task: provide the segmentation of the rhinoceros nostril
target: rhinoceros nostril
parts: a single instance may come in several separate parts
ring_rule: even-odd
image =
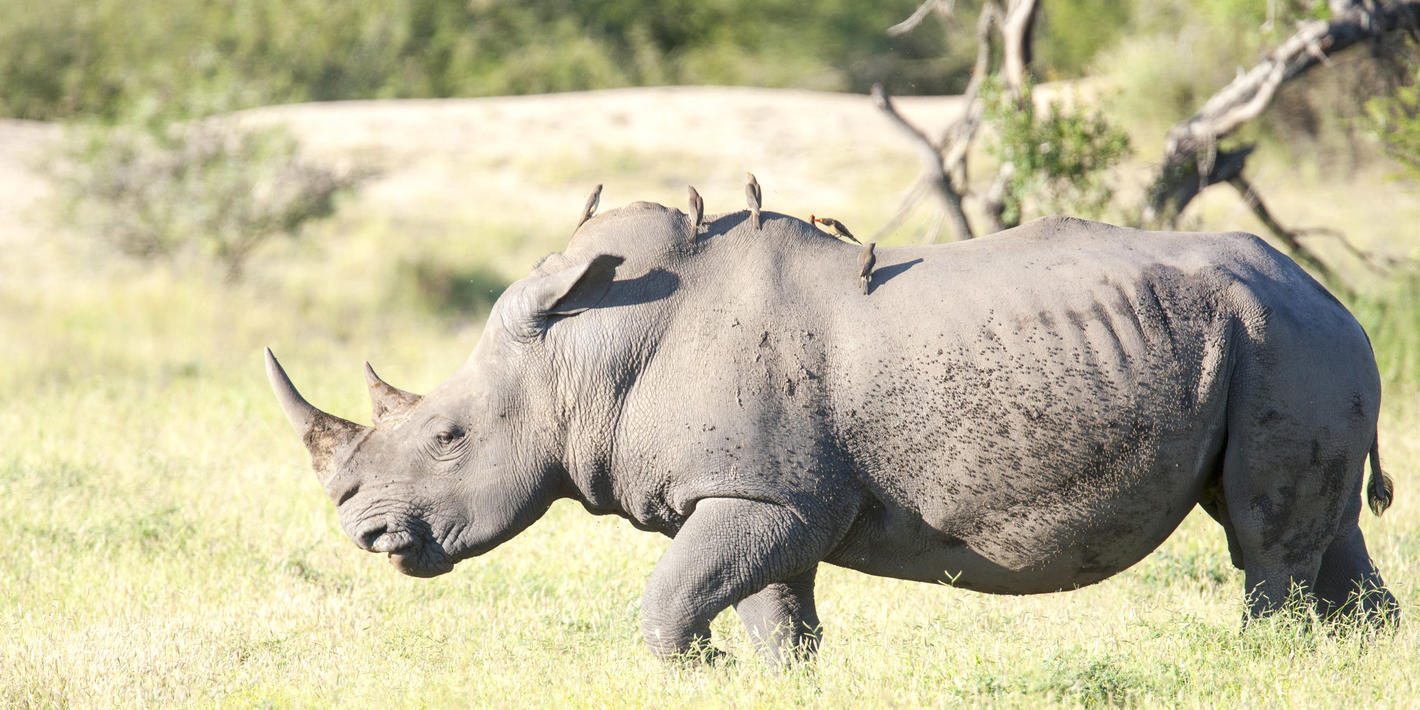
[[[386,533],[387,528],[383,524],[363,530],[356,538],[357,543],[362,549],[371,550],[376,542]]]

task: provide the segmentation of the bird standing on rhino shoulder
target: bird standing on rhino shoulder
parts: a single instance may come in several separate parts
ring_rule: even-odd
[[[824,225],[830,229],[830,233],[834,236],[841,239],[845,239],[856,244],[861,244],[841,221],[830,217],[821,218],[811,215],[811,222]]]
[[[757,230],[761,229],[762,222],[761,221],[760,211],[762,204],[761,188],[755,177],[752,173],[746,172],[747,182],[745,188],[745,192],[749,209],[754,227]]]
[[[871,242],[865,246],[858,259],[859,265],[859,278],[861,291],[864,295],[868,294],[871,277],[876,262],[875,251],[876,242]]]

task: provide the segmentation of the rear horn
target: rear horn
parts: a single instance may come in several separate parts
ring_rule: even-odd
[[[405,417],[412,408],[418,404],[422,397],[389,385],[378,376],[370,364],[365,362],[365,375],[372,403],[374,425],[378,428],[397,423]]]

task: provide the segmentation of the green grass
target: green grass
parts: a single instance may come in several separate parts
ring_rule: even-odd
[[[1197,513],[1157,552],[1123,575],[1078,592],[1027,598],[999,597],[824,568],[817,593],[827,636],[818,662],[780,672],[757,661],[732,613],[718,618],[714,630],[734,660],[712,668],[659,664],[640,644],[637,616],[642,586],[667,541],[564,502],[516,540],[435,580],[410,579],[348,542],[267,388],[261,346],[273,345],[308,398],[339,415],[368,422],[360,362],[370,358],[395,385],[424,392],[456,368],[476,341],[483,307],[472,295],[466,308],[424,301],[398,264],[423,260],[486,278],[485,289],[517,276],[564,238],[570,213],[518,226],[457,216],[423,222],[369,215],[337,218],[312,246],[288,245],[261,256],[248,283],[230,289],[196,275],[101,263],[63,248],[14,253],[21,264],[0,280],[0,510],[9,541],[0,559],[0,707],[448,707],[1117,706],[1408,707],[1420,700],[1417,564],[1420,554],[1420,410],[1413,357],[1419,324],[1412,290],[1358,305],[1388,373],[1381,446],[1398,498],[1384,518],[1362,520],[1372,554],[1410,617],[1394,636],[1314,631],[1296,623],[1271,622],[1240,632],[1242,577],[1230,565],[1222,532]]]

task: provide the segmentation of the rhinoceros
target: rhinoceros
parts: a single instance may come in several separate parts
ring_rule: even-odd
[[[513,538],[563,497],[673,538],[647,582],[641,609],[642,634],[654,654],[669,658],[707,644],[710,621],[732,604],[757,645],[773,660],[810,655],[820,642],[814,576],[823,562],[877,575],[1014,595],[1070,590],[1104,580],[1145,558],[1199,505],[1224,528],[1232,564],[1243,570],[1249,618],[1288,608],[1289,592],[1327,616],[1347,613],[1384,625],[1398,618],[1398,607],[1371,561],[1358,522],[1366,458],[1372,466],[1366,496],[1377,515],[1390,503],[1392,486],[1378,462],[1379,377],[1367,335],[1346,308],[1287,257],[1251,234],[1145,232],[1067,218],[1046,218],[992,236],[944,245],[879,249],[868,293],[859,292],[857,249],[799,219],[767,211],[757,231],[744,211],[721,214],[699,226],[678,209],[637,202],[586,220],[563,252],[552,254],[499,296],[471,356],[451,377],[423,397],[392,387],[365,366],[373,404],[373,428],[326,414],[301,397],[268,348],[268,377],[349,537],[411,576],[436,576]]]

